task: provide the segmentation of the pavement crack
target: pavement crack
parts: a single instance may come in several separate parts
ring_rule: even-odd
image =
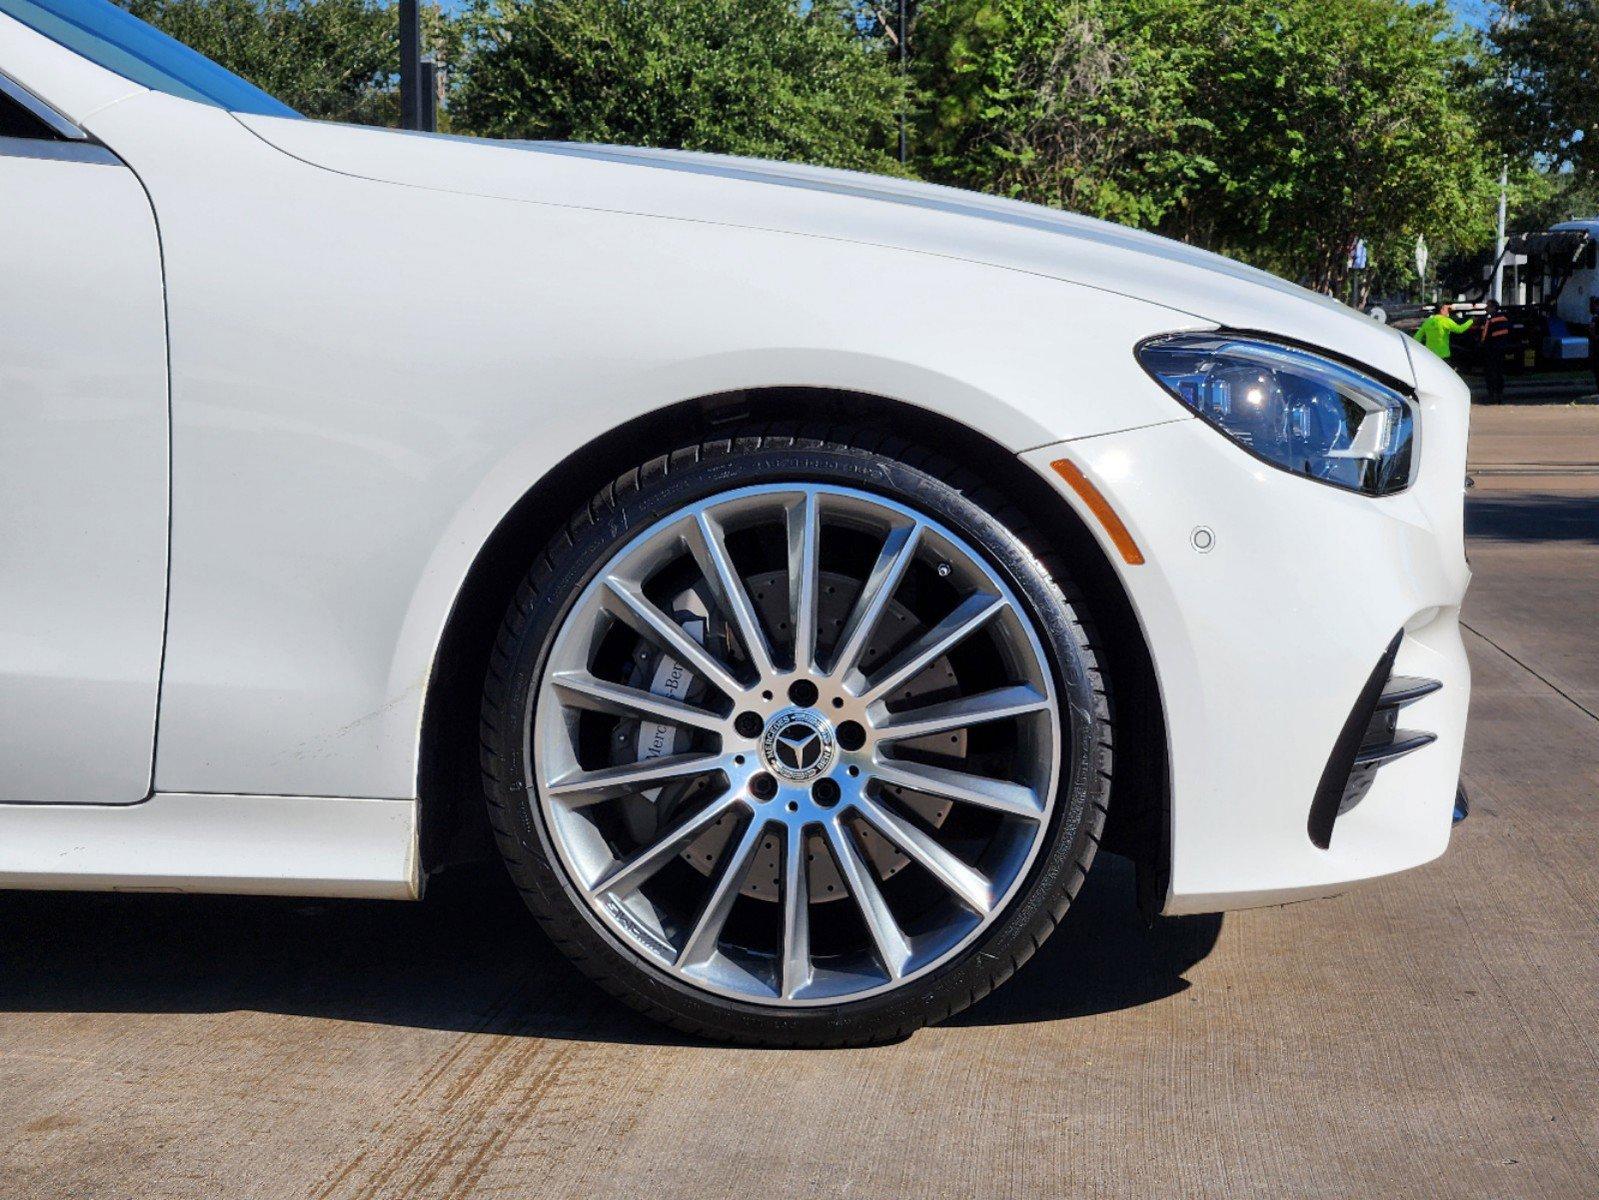
[[[1599,715],[1557,684],[1468,622],[1461,620],[1462,627],[1485,642],[1525,671],[1544,684],[1592,720],[1599,722]]]

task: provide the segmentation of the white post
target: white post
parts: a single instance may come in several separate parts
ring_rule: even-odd
[[[1503,260],[1507,242],[1506,231],[1508,168],[1507,161],[1502,163],[1500,196],[1498,206],[1496,253],[1491,295],[1494,300],[1502,303],[1502,292],[1504,267]]]

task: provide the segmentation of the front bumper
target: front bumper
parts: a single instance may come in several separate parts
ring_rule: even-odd
[[[1400,495],[1373,499],[1300,478],[1256,461],[1196,418],[1060,444],[1024,454],[1099,535],[1128,592],[1153,658],[1167,726],[1171,786],[1170,881],[1163,912],[1177,914],[1265,905],[1335,893],[1353,882],[1413,867],[1440,855],[1448,844],[1469,700],[1469,669],[1457,622],[1469,575],[1463,552],[1462,520],[1468,393],[1458,379],[1428,373],[1422,379],[1419,456],[1414,483]],[[1381,766],[1356,805],[1337,817],[1328,846],[1316,845],[1309,828],[1311,806],[1341,731],[1398,630],[1392,674],[1438,681],[1443,686],[1404,707],[1404,727],[1433,734],[1436,740]],[[1050,468],[1060,458],[1070,459],[1108,499],[1144,553],[1143,565],[1126,565],[1075,493]],[[1123,739],[1115,747],[1118,760],[1141,752]]]

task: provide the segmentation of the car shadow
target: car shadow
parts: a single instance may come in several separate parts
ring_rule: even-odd
[[[539,934],[499,867],[461,869],[436,878],[422,904],[248,897],[0,892],[0,1012],[101,1013],[185,1013],[261,1011],[339,1020],[487,1034],[650,1044],[689,1042],[635,1014],[591,985]],[[1221,926],[1220,916],[1160,921],[1151,928],[1135,912],[1131,866],[1108,854],[1096,865],[1062,928],[1011,982],[952,1023],[966,1026],[1054,1020],[1149,1003],[1187,988],[1181,974],[1209,953]]]
[[[1148,920],[1136,909],[1133,864],[1117,855],[1100,854],[1060,927],[1016,976],[977,1005],[947,1022],[957,1026],[977,1026],[1060,1020],[1138,1007],[1188,990],[1187,972],[1209,955],[1219,939],[1224,917],[1220,913]]]
[[[1467,535],[1475,540],[1515,543],[1560,542],[1582,542],[1599,545],[1599,501],[1592,495],[1538,493],[1469,495],[1466,506],[1465,527]]]

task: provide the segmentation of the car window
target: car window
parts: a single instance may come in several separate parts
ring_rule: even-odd
[[[85,58],[136,83],[158,91],[238,112],[277,116],[298,116],[289,106],[106,0],[0,0],[0,10]]]
[[[38,116],[13,97],[7,93],[7,84],[0,80],[0,138],[36,140],[59,140],[60,135]]]

